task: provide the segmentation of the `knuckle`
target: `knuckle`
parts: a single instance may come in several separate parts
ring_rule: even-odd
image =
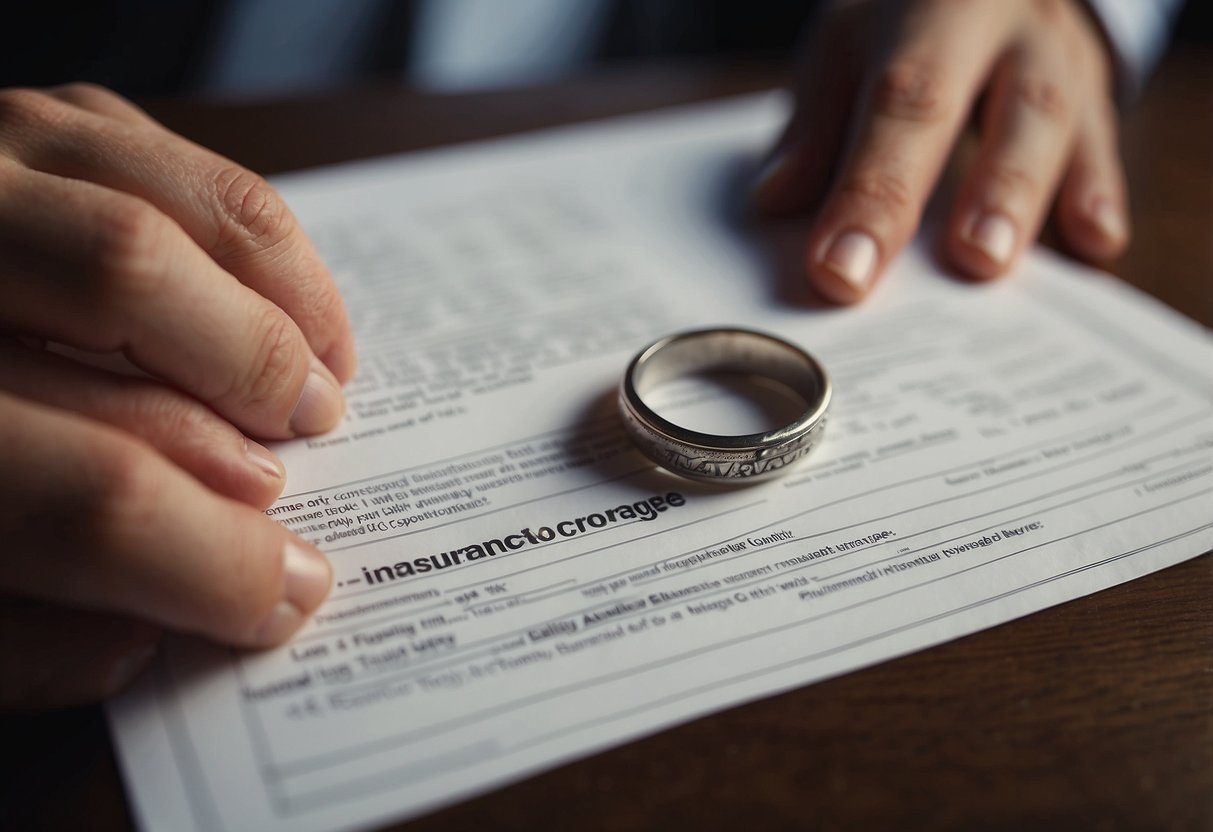
[[[132,386],[131,393],[122,400],[128,412],[123,415],[133,424],[144,426],[152,435],[166,438],[181,446],[197,445],[208,449],[213,447],[218,436],[231,427],[208,408],[191,398],[154,383],[135,382]]]
[[[53,88],[49,91],[52,95],[64,101],[78,105],[86,109],[111,107],[117,103],[126,103],[114,93],[99,85],[86,82],[74,82]]]
[[[250,242],[260,249],[273,248],[291,236],[294,231],[293,219],[283,200],[264,178],[239,166],[232,165],[221,169],[214,178],[216,199],[220,213],[219,238],[216,242],[216,248],[237,248]]]
[[[1065,17],[1067,11],[1066,4],[1060,0],[1034,0],[1033,5],[1037,13],[1042,20],[1055,24],[1061,22]]]
[[[25,88],[0,89],[0,126],[10,130],[22,131],[32,129],[53,129],[70,118],[70,109],[61,102],[41,91]]]
[[[335,341],[337,334],[346,328],[346,312],[344,302],[334,283],[327,277],[310,281],[300,298],[300,308],[295,316],[301,324],[312,323],[317,325],[319,339],[322,343]],[[312,332],[305,327],[305,331]]]
[[[244,373],[225,397],[234,400],[245,408],[256,409],[282,401],[295,375],[295,368],[305,360],[299,333],[292,320],[274,306],[261,311],[256,327],[255,349]]]
[[[888,214],[900,214],[915,208],[914,201],[910,188],[901,177],[891,173],[880,171],[861,171],[846,180],[840,188],[841,194],[850,200],[857,202],[866,210],[873,210]]]
[[[1069,119],[1070,107],[1065,93],[1059,83],[1053,79],[1039,75],[1025,75],[1016,81],[1012,94],[1017,103],[1054,123],[1063,123]]]
[[[152,205],[135,198],[122,198],[115,200],[101,212],[94,232],[92,266],[98,300],[103,303],[124,303],[133,297],[151,295],[162,287],[165,271],[159,267],[163,264],[166,229],[166,220]]]
[[[150,525],[159,503],[157,496],[162,490],[161,478],[153,456],[137,440],[109,441],[94,457],[91,475],[96,478],[96,487],[91,491],[96,497],[90,511],[91,519],[89,532],[97,542],[112,553],[122,555]]]
[[[941,72],[923,62],[903,60],[891,64],[884,68],[877,82],[876,97],[877,112],[901,120],[931,124],[945,121],[952,115],[953,106]]]
[[[985,190],[995,204],[1008,204],[1029,201],[1040,194],[1040,185],[1036,177],[1023,168],[1008,164],[994,165],[986,174]]]

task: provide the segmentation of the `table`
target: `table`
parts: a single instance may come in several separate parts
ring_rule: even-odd
[[[413,832],[474,829],[575,829],[588,830],[771,828],[1213,829],[1213,553],[1171,569],[930,650],[714,715],[582,760],[402,825]],[[438,97],[388,87],[264,103],[147,102],[151,113],[186,135],[266,174],[371,155],[422,148],[763,89],[783,80],[778,68],[664,65],[629,68],[517,91]],[[1113,272],[1206,325],[1213,325],[1213,117],[1209,49],[1190,47],[1168,56],[1140,105],[1126,119],[1123,136],[1134,200],[1135,243]],[[131,825],[101,709],[92,707],[54,713],[2,717],[4,771],[0,821],[6,828],[123,829]]]

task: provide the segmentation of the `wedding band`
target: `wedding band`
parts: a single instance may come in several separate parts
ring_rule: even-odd
[[[620,387],[619,402],[625,430],[641,452],[662,467],[678,475],[703,481],[745,483],[768,479],[786,472],[789,465],[806,456],[821,438],[832,387],[826,371],[811,355],[781,338],[755,331],[731,328],[715,328],[678,333],[658,340],[641,350],[630,362]],[[660,385],[682,376],[707,372],[737,374],[780,382],[804,402],[805,410],[791,423],[767,432],[741,435],[717,435],[690,430],[661,417],[645,403],[644,397]]]

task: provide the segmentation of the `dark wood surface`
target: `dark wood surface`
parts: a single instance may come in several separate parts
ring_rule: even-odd
[[[717,714],[565,766],[403,825],[413,832],[474,829],[990,829],[1213,830],[1213,557],[1206,555],[1165,571],[918,654]],[[420,148],[654,108],[768,87],[781,78],[771,69],[651,66],[516,92],[438,97],[385,89],[264,104],[222,105],[179,101],[151,102],[148,109],[181,133],[266,173],[383,153]],[[1213,323],[1213,102],[1208,49],[1171,53],[1138,107],[1126,117],[1124,143],[1134,198],[1135,247],[1112,271],[1208,326]],[[90,830],[129,828],[130,820],[100,709],[84,708],[59,713],[2,717],[4,768],[0,827]]]

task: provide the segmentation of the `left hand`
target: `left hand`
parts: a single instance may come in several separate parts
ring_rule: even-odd
[[[0,89],[0,541],[0,709],[62,706],[96,699],[117,690],[145,665],[164,629],[194,634],[225,644],[257,648],[281,643],[302,624],[329,591],[332,573],[324,554],[261,512],[286,484],[281,462],[254,438],[282,439],[326,431],[338,423],[345,403],[339,385],[355,373],[354,343],[345,309],[331,276],[281,197],[259,176],[166,130],[129,102],[99,87],[75,85],[48,90]],[[144,372],[138,379],[75,360],[82,351],[121,352]],[[72,357],[41,348],[48,342],[75,348]]]
[[[1052,203],[1064,242],[1086,260],[1109,260],[1128,244],[1127,193],[1117,147],[1110,60],[1098,26],[1079,0],[873,0],[836,3],[819,22],[797,82],[795,111],[755,197],[758,208],[773,215],[804,209],[820,201],[806,251],[809,280],[821,294],[841,304],[859,301],[870,291],[891,260],[916,234],[923,210],[967,122],[979,103],[981,143],[952,206],[941,249],[960,274],[986,280],[1006,273],[1037,236]]]

